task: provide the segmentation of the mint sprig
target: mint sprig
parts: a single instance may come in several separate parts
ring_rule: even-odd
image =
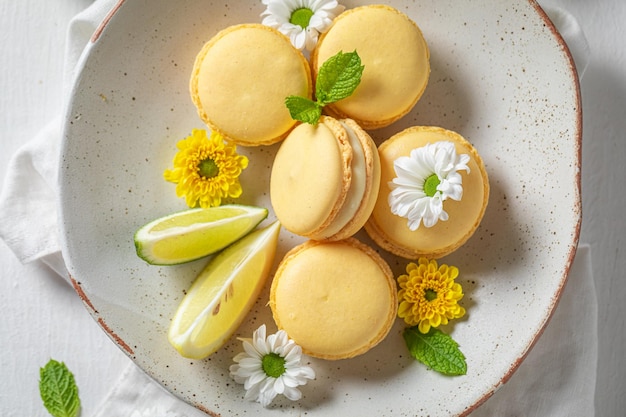
[[[40,395],[45,407],[52,416],[57,417],[77,417],[80,407],[80,400],[78,394],[78,389],[73,375],[69,370],[64,363],[51,359],[44,368],[40,368],[40,378],[39,385]]]
[[[323,63],[318,72],[316,83],[315,101],[307,98],[293,95],[286,98],[285,104],[289,110],[291,117],[295,120],[311,124],[316,124],[321,116],[323,108],[325,105],[341,100],[350,96],[360,83],[362,74],[364,67],[356,50],[348,53],[339,52]]]
[[[291,117],[295,120],[315,125],[321,116],[323,105],[304,97],[296,96],[292,96],[286,97],[285,104],[289,110]]]
[[[437,372],[450,376],[465,375],[467,372],[467,366],[464,355],[460,350],[457,343],[448,335],[436,328],[431,328],[429,332],[425,334],[421,333],[416,326],[404,329],[403,336],[411,356]]]

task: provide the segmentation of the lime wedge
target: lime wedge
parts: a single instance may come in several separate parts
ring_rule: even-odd
[[[168,334],[169,341],[182,356],[194,359],[202,359],[219,349],[232,335],[239,326],[256,301],[266,281],[274,260],[281,224],[277,221],[265,228],[253,232],[227,248],[212,259],[193,283],[178,308],[171,323]]]
[[[155,220],[141,227],[135,234],[134,239],[137,255],[149,263],[155,265],[172,265],[191,261],[215,253],[243,237],[252,230],[268,216],[268,210],[260,207],[233,204],[207,208],[192,209],[172,214]]]

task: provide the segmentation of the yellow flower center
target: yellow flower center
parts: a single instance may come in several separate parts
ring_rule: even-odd
[[[305,7],[294,10],[290,18],[290,23],[297,25],[305,29],[308,27],[310,20],[314,13],[311,9]]]
[[[425,292],[424,296],[426,300],[430,302],[431,301],[435,300],[437,297],[437,292],[434,290],[430,289],[426,289]]]
[[[262,368],[266,375],[275,378],[277,378],[284,374],[285,370],[285,366],[286,362],[284,358],[274,352],[270,352],[262,357]]]
[[[203,178],[208,179],[215,177],[219,174],[219,168],[213,159],[208,158],[201,161],[198,165],[198,172]]]
[[[425,193],[428,197],[432,197],[436,194],[437,190],[437,186],[440,184],[440,180],[437,174],[432,174],[425,180],[423,188]]]

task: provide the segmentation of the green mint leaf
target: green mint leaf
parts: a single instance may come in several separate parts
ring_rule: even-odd
[[[311,124],[316,124],[318,121],[322,113],[322,106],[315,102],[307,98],[296,96],[290,96],[286,98],[285,103],[289,111],[292,118],[299,121]]]
[[[465,375],[467,371],[467,367],[465,357],[458,347],[458,345],[450,336],[435,328],[431,328],[427,334],[422,334],[417,327],[406,328],[403,334],[405,341],[410,353],[414,358],[423,363],[430,368],[445,375]]]
[[[290,96],[285,99],[285,103],[290,113],[292,119],[311,124],[317,124],[321,116],[323,107],[326,105],[340,100],[346,98],[352,94],[359,84],[364,67],[356,51],[349,53],[342,53],[341,51],[323,63],[319,70],[316,82],[316,102],[307,98],[298,96]]]
[[[340,51],[322,64],[318,73],[316,83],[316,96],[318,101],[322,106],[349,97],[359,85],[364,67],[361,63],[361,59],[356,51],[347,53]]]
[[[80,400],[78,396],[78,389],[73,375],[68,369],[64,363],[51,359],[44,368],[40,368],[40,379],[39,383],[40,395],[43,401],[45,407],[52,416],[57,417],[77,417],[80,407]]]

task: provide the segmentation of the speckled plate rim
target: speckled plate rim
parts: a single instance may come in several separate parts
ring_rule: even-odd
[[[554,38],[569,61],[569,69],[576,96],[576,124],[575,129],[577,161],[578,167],[575,180],[576,188],[576,205],[574,209],[577,214],[577,220],[572,240],[569,245],[569,256],[560,279],[558,290],[553,296],[551,305],[544,321],[540,326],[539,330],[532,338],[524,353],[511,365],[508,372],[503,375],[499,383],[487,390],[485,395],[469,406],[459,416],[467,416],[486,401],[504,384],[509,380],[532,349],[542,334],[551,319],[558,304],[567,281],[569,272],[574,260],[579,239],[582,220],[581,180],[582,142],[582,108],[580,84],[575,65],[572,55],[566,43],[546,13],[535,0],[527,0],[551,31]],[[80,281],[70,274],[70,279],[75,291],[81,299],[92,316],[118,347],[132,357],[133,349],[111,329],[95,307],[89,297],[81,287]],[[127,0],[118,0],[98,27],[90,39],[90,43],[85,49],[81,58],[81,63],[84,64],[90,52],[92,46],[96,44],[111,20]],[[209,415],[220,415],[202,407],[197,407]],[[79,64],[79,68],[83,66]]]
[[[580,81],[573,56],[566,42],[544,9],[534,0],[528,0],[537,13],[546,24],[557,42],[569,61],[569,70],[576,94],[576,124],[575,129],[577,161],[578,167],[575,180],[576,186],[576,205],[575,209],[578,214],[573,240],[570,247],[568,259],[560,281],[560,286],[553,298],[553,302],[542,326],[532,339],[525,353],[512,364],[508,373],[503,376],[499,384],[467,410],[462,416],[466,416],[476,409],[486,401],[502,386],[509,380],[525,359],[542,335],[553,316],[559,302],[568,279],[569,273],[575,257],[579,241],[582,222],[582,194],[581,190],[582,140],[583,128],[582,103]]]

